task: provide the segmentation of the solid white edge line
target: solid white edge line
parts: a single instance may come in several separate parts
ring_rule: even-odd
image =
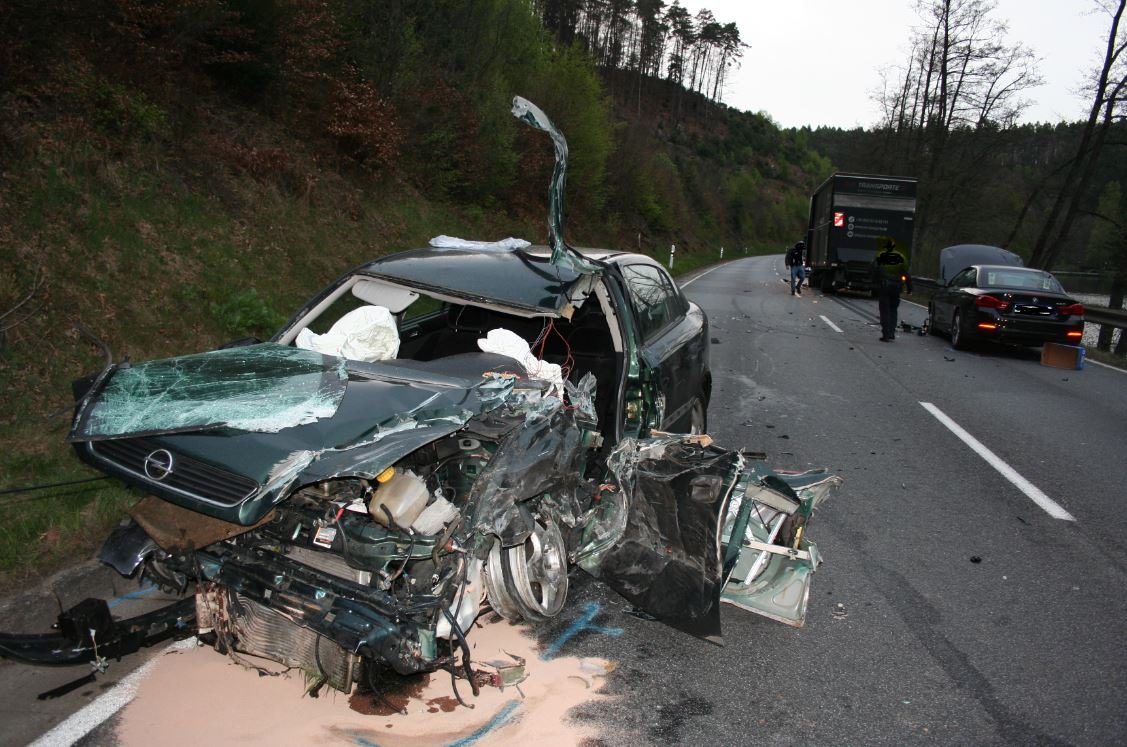
[[[708,274],[722,266],[723,265],[716,265],[703,272],[689,280],[683,283],[679,283],[679,286],[682,288],[686,287],[693,282],[702,277]]]
[[[84,737],[127,705],[136,697],[138,686],[163,655],[171,652],[189,649],[199,645],[195,636],[172,643],[122,680],[113,688],[76,712],[31,743],[28,747],[59,747],[72,745]]]
[[[1085,365],[1092,364],[1123,374],[1127,374],[1127,370],[1116,367],[1087,357],[1084,361]]]
[[[819,318],[833,330],[840,334],[844,334],[843,331],[824,315],[819,315]]]
[[[1054,518],[1069,521],[1075,521],[1073,516],[1039,489],[1023,477],[985,446],[971,435],[933,404],[928,402],[919,402],[922,406],[954,434],[1041,508]]]

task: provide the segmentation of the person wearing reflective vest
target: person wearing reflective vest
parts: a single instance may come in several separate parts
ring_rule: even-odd
[[[883,240],[881,252],[874,259],[874,277],[877,287],[878,302],[882,335],[879,339],[884,342],[891,342],[895,337],[901,289],[904,288],[908,294],[912,293],[912,283],[906,258],[897,248],[894,240],[890,238]]]

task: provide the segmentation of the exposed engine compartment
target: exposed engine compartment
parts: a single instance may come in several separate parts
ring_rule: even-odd
[[[405,675],[443,663],[438,641],[447,640],[452,651],[474,619],[484,597],[483,562],[474,556],[463,525],[470,490],[498,448],[496,441],[454,435],[419,448],[373,480],[346,478],[325,481],[299,489],[272,510],[269,520],[245,532],[193,552],[159,551],[151,555],[143,574],[160,585],[184,591],[191,580],[203,582],[196,600],[201,630],[214,630],[217,648],[261,656],[303,669],[312,678],[347,692],[361,658],[379,656]],[[164,535],[174,535],[177,529],[165,526]],[[376,617],[396,621],[391,628]]]

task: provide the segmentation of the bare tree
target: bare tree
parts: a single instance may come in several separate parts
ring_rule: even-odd
[[[748,46],[742,42],[737,25],[733,22],[722,25],[718,35],[716,72],[715,73],[711,98],[717,103],[721,102],[728,69],[733,66],[738,65],[744,49]]]
[[[673,39],[673,43],[670,49],[667,65],[667,76],[670,81],[679,84],[683,84],[687,58],[689,51],[695,42],[696,33],[694,23],[688,11],[679,4],[678,0],[674,0],[666,12],[665,21],[668,26]]]
[[[1008,43],[1006,23],[991,17],[997,6],[993,0],[920,0],[917,8],[922,23],[912,32],[910,60],[889,79],[880,97],[889,147],[899,154],[895,160],[921,179],[921,199],[916,221],[916,244],[924,244],[930,221],[952,209],[962,185],[972,175],[976,152],[990,147],[991,137],[1011,126],[1028,103],[1021,94],[1040,83],[1033,52],[1019,43]],[[978,136],[958,139],[970,152],[950,153],[953,134],[969,132]]]
[[[1031,266],[1051,269],[1067,240],[1082,198],[1089,188],[1094,172],[1113,122],[1124,118],[1124,99],[1127,92],[1127,59],[1123,53],[1127,44],[1127,32],[1122,23],[1126,0],[1097,0],[1097,5],[1110,16],[1103,63],[1092,85],[1093,100],[1077,151],[1037,238],[1030,261]]]

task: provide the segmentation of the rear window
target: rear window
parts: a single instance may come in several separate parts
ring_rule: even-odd
[[[1053,275],[1045,272],[1031,271],[999,270],[986,270],[980,273],[979,287],[1017,289],[1059,293],[1063,293],[1064,289]]]

